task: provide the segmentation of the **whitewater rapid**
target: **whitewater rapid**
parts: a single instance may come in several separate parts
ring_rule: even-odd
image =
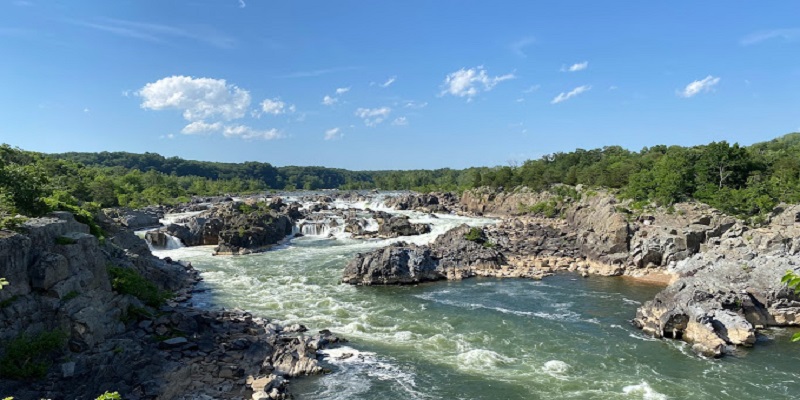
[[[489,219],[388,210],[380,201],[349,203],[336,200],[334,208],[373,209],[408,215],[413,223],[430,223],[433,231],[422,236],[366,240],[354,239],[343,231],[317,228],[268,252],[244,256],[211,256],[213,246],[153,250],[157,256],[191,261],[205,279],[193,301],[200,307],[242,308],[286,324],[301,323],[313,330],[328,329],[351,340],[347,346],[321,353],[334,372],[325,376],[294,380],[291,388],[297,399],[545,399],[790,398],[800,391],[800,352],[777,341],[723,361],[695,357],[681,342],[653,340],[628,324],[638,305],[654,296],[657,287],[627,283],[614,278],[582,278],[571,275],[557,275],[542,281],[480,278],[406,286],[358,287],[340,284],[342,268],[357,253],[379,248],[397,241],[425,244],[461,223],[478,226],[496,222]],[[779,339],[789,333],[774,329],[770,334]]]

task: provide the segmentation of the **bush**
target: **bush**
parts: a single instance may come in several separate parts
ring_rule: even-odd
[[[149,306],[157,308],[163,305],[172,295],[168,292],[159,290],[153,283],[148,281],[144,278],[136,271],[132,269],[113,266],[109,266],[108,270],[111,280],[112,288],[119,293],[131,295],[137,298]]]
[[[110,392],[106,391],[106,392],[97,397],[95,400],[122,400],[122,399],[121,395],[117,392]]]
[[[536,203],[528,208],[528,212],[536,214],[541,214],[549,218],[554,218],[559,215],[559,211],[558,203],[554,200],[553,200]]]
[[[465,239],[471,241],[478,243],[482,243],[484,241],[482,231],[481,229],[476,227],[472,227],[469,232],[468,231],[465,235]]]
[[[63,348],[67,337],[62,331],[55,330],[48,332],[44,332],[32,337],[23,334],[6,345],[4,355],[0,362],[0,376],[13,379],[30,379],[43,377],[52,364],[51,356],[55,352]]]

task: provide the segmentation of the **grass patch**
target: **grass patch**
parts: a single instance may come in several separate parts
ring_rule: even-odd
[[[30,337],[24,334],[13,340],[5,346],[5,353],[0,362],[0,376],[13,379],[32,379],[44,377],[52,364],[52,354],[57,351],[63,349],[67,338],[66,334],[58,330],[43,333]]]
[[[149,306],[157,308],[163,305],[167,299],[171,298],[172,294],[166,291],[159,290],[153,283],[148,281],[136,271],[132,269],[113,266],[109,266],[108,270],[111,280],[112,288],[119,293],[131,295],[137,298]]]

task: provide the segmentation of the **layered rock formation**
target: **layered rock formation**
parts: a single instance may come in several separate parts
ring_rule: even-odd
[[[411,193],[388,198],[385,202],[386,206],[399,210],[410,210],[428,213],[448,213],[452,210],[459,210],[459,197],[452,193],[427,193],[423,194]]]
[[[412,244],[400,243],[367,253],[359,254],[347,264],[343,273],[342,282],[357,285],[373,285],[406,284],[447,279],[461,279],[472,276],[489,274],[493,270],[500,270],[506,263],[503,255],[483,242],[466,239],[471,227],[464,225],[440,236],[430,245],[417,246]]]
[[[506,271],[492,276],[542,277],[557,271],[574,271],[585,275],[626,275],[672,284],[639,309],[634,324],[657,337],[682,339],[693,344],[694,351],[709,356],[720,356],[740,346],[755,344],[757,329],[767,326],[800,325],[800,300],[779,281],[788,269],[800,272],[800,205],[777,210],[769,225],[753,228],[708,206],[697,203],[679,203],[668,209],[656,208],[645,211],[632,211],[627,202],[619,200],[608,192],[577,189],[578,198],[574,199],[547,192],[542,193],[519,189],[509,193],[483,188],[465,192],[461,198],[460,208],[466,214],[495,216],[505,218],[495,226],[487,228],[488,238],[506,259],[506,265],[493,270]],[[427,253],[400,246],[359,257],[348,265],[344,281],[350,283],[379,283],[390,266],[408,264],[401,256],[411,254],[411,265],[425,272],[427,264],[415,260],[429,260]],[[536,205],[547,203],[560,218],[545,218],[527,215]],[[441,280],[442,271],[433,269],[430,276]],[[408,283],[402,280],[389,279],[388,283]]]
[[[0,275],[11,283],[0,291],[0,358],[11,339],[59,330],[64,336],[65,347],[48,356],[55,362],[43,380],[18,381],[0,377],[0,393],[22,399],[59,399],[94,398],[106,391],[119,391],[124,399],[217,398],[287,399],[287,377],[325,372],[317,361],[316,350],[338,343],[340,339],[325,331],[310,336],[302,326],[283,327],[241,311],[223,312],[194,309],[181,302],[190,298],[198,276],[191,266],[163,261],[152,256],[146,244],[129,230],[109,219],[99,221],[107,234],[103,242],[88,233],[90,228],[75,221],[71,214],[58,212],[44,218],[31,219],[20,228],[20,232],[0,231]],[[158,309],[152,308],[140,298],[112,290],[109,267],[135,271],[158,290],[173,292],[176,296]]]
[[[246,254],[267,250],[292,234],[295,220],[303,217],[299,204],[286,204],[278,197],[267,202],[254,199],[247,202],[227,202],[218,204],[199,214],[187,218],[183,224],[172,224],[158,231],[177,237],[187,246],[216,245],[215,254],[225,255]],[[151,233],[151,243],[158,245],[161,239],[157,233]]]
[[[800,225],[796,222],[800,214],[800,207],[794,206],[780,213],[768,226],[751,230],[745,228],[731,229],[719,237],[713,236],[704,246],[704,251],[678,263],[672,271],[679,277],[675,282],[638,310],[634,323],[642,329],[658,337],[682,339],[691,343],[697,352],[711,356],[718,356],[731,351],[737,345],[749,346],[756,342],[756,329],[767,326],[800,325],[800,299],[779,281],[787,270],[800,271],[800,246],[797,238],[800,233]]]

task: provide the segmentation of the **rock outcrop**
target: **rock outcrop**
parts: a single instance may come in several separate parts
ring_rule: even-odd
[[[101,216],[100,223],[106,235],[103,241],[91,235],[87,226],[77,222],[70,213],[56,212],[46,217],[28,220],[17,232],[0,230],[0,275],[10,282],[0,293],[0,358],[4,355],[6,343],[19,336],[59,331],[65,335],[65,343],[44,379],[32,381],[0,377],[0,392],[21,399],[49,398],[54,399],[94,398],[106,391],[117,391],[126,399],[214,398],[229,399],[287,399],[287,378],[325,372],[318,362],[316,352],[341,340],[327,331],[311,335],[300,325],[285,327],[241,311],[213,311],[194,309],[183,302],[191,297],[198,275],[191,266],[165,261],[152,256],[146,244],[129,229]],[[174,297],[156,310],[136,296],[113,291],[108,266],[134,271],[161,291],[173,291]]]
[[[140,229],[156,227],[160,225],[160,219],[163,218],[164,214],[163,210],[158,207],[149,207],[142,209],[134,210],[126,208],[116,208],[104,210],[107,217],[112,219],[124,227],[135,230]]]
[[[292,234],[295,220],[303,217],[299,204],[286,204],[279,197],[268,200],[252,199],[245,202],[225,202],[214,205],[208,210],[187,218],[183,224],[173,224],[163,228],[158,231],[178,238],[185,246],[216,245],[215,254],[226,255],[247,254],[267,250]],[[157,233],[148,233],[156,241],[161,240]]]
[[[387,206],[399,210],[410,210],[428,213],[449,213],[450,211],[459,209],[459,198],[454,193],[410,193],[388,198],[384,203]]]
[[[393,215],[383,212],[375,212],[374,215],[379,227],[377,233],[377,237],[388,238],[393,238],[401,236],[411,236],[423,234],[430,232],[431,228],[429,224],[410,223],[410,219],[408,216],[400,215]]]
[[[634,324],[657,337],[681,339],[693,344],[693,350],[708,356],[720,356],[731,351],[738,345],[749,346],[755,343],[757,329],[762,327],[800,325],[800,299],[779,281],[787,270],[800,271],[800,248],[795,239],[800,232],[800,223],[796,222],[800,207],[794,206],[775,217],[769,226],[753,230],[727,229],[721,236],[713,236],[704,246],[708,249],[678,263],[673,269],[678,279],[658,295],[638,309]]]
[[[483,274],[488,270],[499,270],[507,262],[502,254],[483,242],[467,239],[467,235],[472,228],[464,225],[451,230],[437,238],[431,245],[418,246],[413,244],[399,243],[367,253],[359,254],[347,264],[343,273],[342,282],[357,285],[377,285],[406,284],[447,279],[460,279]]]
[[[577,198],[567,198],[562,194],[517,189],[512,192],[483,188],[464,192],[459,209],[468,214],[504,217],[498,225],[486,229],[488,238],[506,259],[508,265],[498,269],[507,273],[492,276],[515,276],[542,277],[557,271],[574,271],[584,275],[627,275],[665,283],[674,282],[638,310],[634,323],[645,331],[659,337],[682,339],[693,344],[694,351],[710,356],[720,356],[740,346],[755,344],[757,329],[767,326],[800,325],[800,300],[779,281],[787,269],[800,271],[800,206],[779,207],[768,226],[753,228],[706,205],[698,203],[679,203],[672,207],[632,211],[629,201],[621,201],[606,191],[590,191],[577,187]],[[413,283],[418,278],[442,279],[444,274],[427,248],[399,246],[358,258],[346,268],[345,283],[378,283],[388,274],[390,283],[398,283],[397,273]],[[542,218],[530,214],[538,203],[553,207],[560,218]],[[404,266],[397,271],[380,266]],[[557,192],[572,194],[571,189]]]

